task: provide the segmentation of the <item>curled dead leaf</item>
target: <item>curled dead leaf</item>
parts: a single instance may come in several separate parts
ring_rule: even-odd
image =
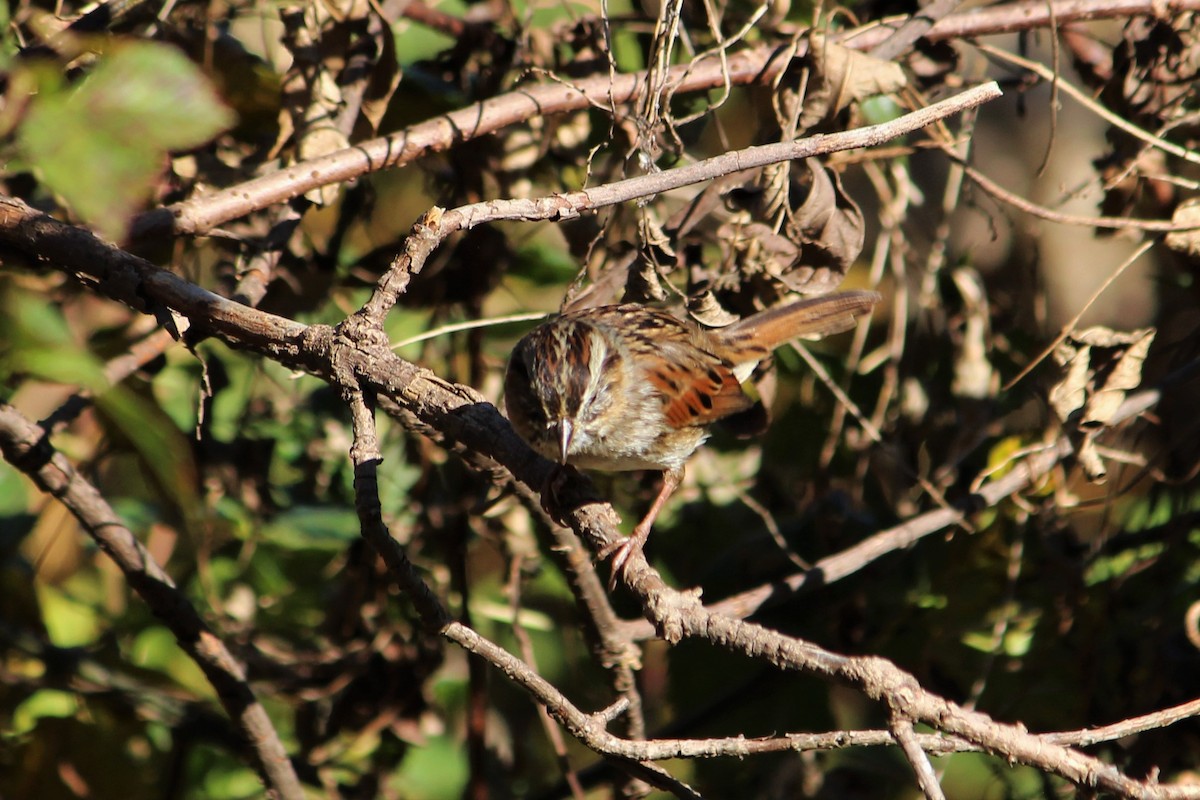
[[[819,292],[829,291],[840,285],[847,271],[862,251],[865,241],[865,223],[861,210],[843,189],[838,174],[822,165],[815,159],[805,159],[804,166],[809,176],[809,191],[804,200],[787,221],[789,239],[800,243],[803,263],[782,277],[792,291]]]
[[[660,275],[660,266],[674,263],[675,255],[671,238],[667,234],[651,209],[647,208],[638,217],[639,240],[644,245],[635,260],[629,267],[622,302],[662,302],[669,296]]]
[[[1200,198],[1190,198],[1179,204],[1172,217],[1172,222],[1177,225],[1192,225],[1197,227],[1186,230],[1174,231],[1166,235],[1165,244],[1173,250],[1192,256],[1200,256]]]
[[[895,62],[882,60],[829,41],[824,35],[814,34],[810,36],[809,54],[812,63],[815,89],[809,91],[804,100],[804,108],[800,118],[800,130],[806,130],[835,115],[853,103],[874,96],[898,91],[907,84],[903,69]]]
[[[842,188],[838,175],[815,159],[807,159],[800,163],[788,165],[801,177],[787,190],[791,197],[801,198],[785,217],[782,230],[758,221],[764,188],[752,182],[729,191],[726,196],[737,211],[717,231],[717,241],[723,252],[720,272],[705,278],[725,306],[743,313],[775,304],[794,294],[820,294],[835,290],[842,283],[849,268],[861,253],[865,240],[865,223],[860,209]],[[733,301],[731,295],[738,295],[741,300]]]
[[[764,273],[779,277],[789,270],[800,256],[800,248],[786,237],[779,234],[765,224],[756,222],[746,222],[742,219],[736,219],[721,226],[718,230],[718,236],[727,250],[727,257],[734,261],[742,275],[753,275]]]
[[[645,258],[638,258],[630,267],[623,297],[622,302],[656,303],[666,300],[668,295],[660,277],[658,270],[652,262]]]
[[[1058,345],[1053,354],[1054,361],[1066,372],[1064,378],[1051,389],[1049,397],[1052,406],[1074,442],[1080,463],[1089,479],[1101,483],[1107,474],[1097,450],[1094,440],[1110,423],[1129,390],[1136,388],[1141,382],[1142,366],[1157,331],[1152,328],[1121,332],[1098,326],[1074,334]]]
[[[739,317],[725,309],[719,303],[711,290],[706,290],[701,293],[688,299],[688,315],[707,327],[718,328],[727,326],[737,321]]]

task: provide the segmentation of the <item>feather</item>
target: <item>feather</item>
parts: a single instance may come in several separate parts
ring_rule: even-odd
[[[736,365],[761,360],[784,343],[797,338],[822,336],[843,331],[853,327],[856,317],[869,313],[881,297],[878,293],[869,291],[848,291],[809,299],[765,310],[719,330],[716,334],[728,348],[728,353],[721,353]]]

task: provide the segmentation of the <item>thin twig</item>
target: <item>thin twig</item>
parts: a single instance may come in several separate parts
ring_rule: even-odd
[[[974,709],[983,693],[998,655],[1002,650],[1015,613],[1011,610],[1015,604],[1018,581],[1022,571],[1024,551],[1024,526],[1017,525],[1014,539],[1009,548],[1005,577],[1005,595],[996,606],[1003,611],[993,624],[984,662],[979,671],[979,675],[973,683],[963,707]]]
[[[807,366],[843,407],[856,419],[873,443],[879,443],[883,442],[883,434],[850,397],[844,388],[836,382],[825,368],[802,343],[795,341],[791,343],[792,349],[802,358]]]
[[[1121,230],[1126,229],[1150,232],[1169,232],[1195,230],[1198,226],[1194,223],[1178,223],[1167,220],[1151,220],[1117,217],[1094,217],[1071,214],[1056,211],[1028,200],[1002,187],[975,168],[965,164],[952,153],[947,154],[961,165],[965,173],[986,192],[1001,201],[1027,214],[1052,222],[1079,226]]]
[[[391,348],[395,350],[427,340],[462,331],[544,319],[548,315],[543,312],[527,312],[498,317],[466,321],[444,325],[391,344]]]
[[[893,711],[888,727],[913,769],[920,787],[927,800],[945,800],[945,796],[927,754],[922,748],[916,736],[912,722],[901,713]]]
[[[1038,364],[1052,353],[1074,330],[1082,318],[1103,292],[1107,290],[1119,276],[1157,243],[1157,237],[1144,242],[1118,266],[1112,272],[1091,295],[1076,314],[1063,326],[1059,333],[1038,356],[1033,359],[1013,378],[1004,385],[1003,390],[1008,391],[1030,373]]]
[[[595,715],[585,714],[527,664],[452,617],[428,584],[423,580],[397,540],[393,538],[383,520],[378,488],[378,466],[381,460],[378,436],[368,397],[358,385],[353,369],[334,368],[335,378],[342,386],[343,394],[350,407],[353,435],[350,455],[354,465],[355,507],[359,517],[362,536],[384,560],[392,577],[410,599],[427,627],[498,668],[537,699],[577,737],[598,751],[624,759],[618,762],[632,774],[659,788],[684,798],[697,798],[697,794],[684,784],[659,770],[636,762],[656,759],[643,757],[647,743],[624,741],[606,731],[607,720]],[[334,346],[340,348],[351,346],[348,340]],[[352,335],[352,323],[345,332]]]
[[[415,226],[404,247],[404,251],[379,281],[371,297],[359,313],[371,319],[381,331],[384,316],[407,286],[412,274],[419,272],[430,252],[451,234],[486,223],[508,220],[534,221],[571,219],[604,207],[652,196],[685,186],[711,180],[748,169],[845,150],[878,145],[999,97],[1001,93],[995,82],[990,82],[884,123],[841,132],[752,147],[727,153],[677,168],[633,177],[593,188],[538,198],[496,200],[474,203],[447,210],[434,207]]]
[[[1018,56],[996,47],[980,43],[976,47],[989,55],[1016,65],[1034,73],[1044,80],[1049,81],[1107,122],[1132,136],[1171,154],[1195,164],[1200,164],[1200,154],[1157,136],[1137,126],[1103,106],[1073,84],[1038,62]]]
[[[997,98],[1002,94],[995,81],[971,88],[951,97],[880,124],[834,133],[817,135],[798,140],[755,146],[727,153],[671,170],[626,179],[590,189],[531,200],[494,200],[462,206],[447,212],[443,225],[467,229],[483,223],[504,220],[534,221],[552,219],[567,219],[604,207],[658,194],[692,184],[704,182],[737,172],[846,150],[876,146]],[[461,221],[449,219],[452,214],[461,217]]]
[[[521,598],[520,589],[521,583],[522,557],[518,554],[510,554],[509,587],[512,622],[511,630],[522,657],[534,670],[538,669],[533,643],[527,631],[520,621]],[[546,737],[550,742],[564,779],[568,786],[574,800],[585,800],[585,792],[576,770],[572,767],[565,740],[559,727],[552,718],[544,705],[538,704],[537,713]]]
[[[1027,31],[1049,27],[1053,19],[1060,25],[1094,20],[1127,18],[1140,15],[1167,16],[1200,9],[1200,0],[1071,0],[1021,0],[1023,1],[974,8],[942,17],[924,35],[925,39],[932,42],[974,38],[982,36]],[[901,17],[848,32],[842,43],[855,48],[868,50],[890,37],[896,26],[907,21],[908,17]]]
[[[885,41],[870,49],[870,56],[887,61],[895,59],[907,51],[917,40],[931,31],[938,21],[949,16],[953,10],[962,4],[963,0],[933,0],[903,22]]]
[[[1049,742],[1078,746],[1086,746],[1102,742],[1115,740],[1147,731],[1166,727],[1182,720],[1200,716],[1200,698],[1176,706],[1101,727],[1074,731],[1040,734],[1041,738]]]
[[[821,363],[814,358],[808,349],[798,342],[793,342],[791,346],[801,357],[822,383],[859,423],[872,441],[878,444],[883,441],[882,433],[870,419],[866,417],[841,386],[835,382]],[[922,475],[913,475],[915,479],[926,493],[945,509],[950,507],[943,493],[926,478]]]
[[[620,74],[613,72],[567,84],[553,82],[521,87],[511,92],[409,127],[388,136],[355,143],[352,147],[283,168],[275,172],[140,215],[130,226],[133,239],[162,234],[195,235],[210,233],[226,222],[330,184],[346,182],[383,169],[402,166],[463,141],[471,140],[532,118],[583,110],[598,105],[608,108],[637,99],[644,84],[644,73]],[[1200,10],[1200,0],[1033,0],[951,14],[937,21],[923,36],[932,42],[1046,27],[1051,19],[1048,5],[1060,25],[1078,21]],[[769,85],[788,64],[769,46],[671,68],[667,78],[674,93],[701,92],[724,86],[726,81],[739,85],[754,83]],[[892,35],[892,28],[879,25],[845,33],[830,39],[855,49],[870,49]],[[798,47],[793,57],[804,57],[807,47]]]

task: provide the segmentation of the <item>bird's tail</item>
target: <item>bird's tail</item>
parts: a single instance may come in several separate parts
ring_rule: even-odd
[[[852,328],[857,317],[868,314],[881,299],[879,294],[872,291],[855,290],[825,295],[761,311],[720,330],[720,335],[734,350],[745,354],[747,360],[760,360],[782,344],[797,338],[817,338]]]

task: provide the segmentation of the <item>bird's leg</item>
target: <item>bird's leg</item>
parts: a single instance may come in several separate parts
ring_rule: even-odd
[[[641,553],[649,535],[654,522],[667,500],[679,486],[685,470],[681,467],[675,470],[664,470],[661,487],[649,510],[629,536],[605,547],[599,554],[600,561],[612,556],[611,571],[609,585],[610,591],[615,588],[618,577],[622,577],[629,558],[636,553]]]

